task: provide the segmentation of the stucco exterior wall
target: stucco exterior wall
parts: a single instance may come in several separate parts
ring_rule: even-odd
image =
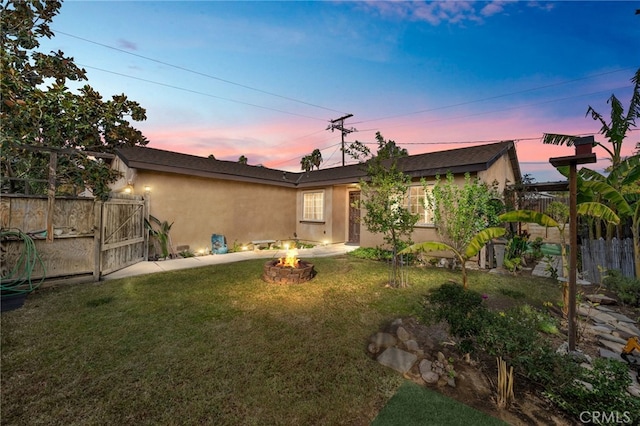
[[[478,172],[477,175],[480,180],[490,185],[497,182],[497,190],[501,196],[502,195],[506,186],[514,184],[515,180],[514,172],[509,159],[508,155],[502,155],[495,163],[490,166],[488,170]]]
[[[144,186],[151,188],[148,195],[150,214],[162,221],[174,222],[171,232],[173,247],[188,245],[192,252],[211,248],[211,233],[224,234],[230,248],[234,243],[243,244],[253,240],[276,239],[291,239],[296,229],[295,216],[296,190],[292,189],[259,184],[227,181],[166,173],[153,172],[138,170],[134,192],[144,194]]]
[[[303,241],[321,243],[325,242],[329,243],[333,242],[332,233],[334,220],[333,216],[334,202],[334,188],[330,187],[320,187],[318,188],[307,188],[303,190],[297,190],[296,203],[296,207],[295,211],[297,216],[296,229],[297,238]],[[304,220],[303,209],[303,200],[304,194],[311,192],[324,192],[323,219],[319,221],[310,221]]]

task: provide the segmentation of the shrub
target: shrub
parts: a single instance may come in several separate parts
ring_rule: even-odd
[[[540,333],[542,330],[558,332],[553,320],[549,315],[536,310],[527,305],[523,305],[503,312],[492,313],[477,337],[478,346],[489,355],[503,357],[522,374],[531,380],[544,386],[550,383],[557,383],[564,376],[567,381],[572,375],[565,369],[566,360],[556,354],[548,342]]]
[[[357,258],[371,260],[378,260],[376,261],[385,260],[391,260],[392,256],[392,251],[382,249],[378,247],[374,248],[368,247],[360,247],[348,253],[348,254]]]
[[[640,306],[640,280],[633,278],[622,276],[621,272],[616,270],[609,270],[606,276],[603,280],[603,284],[610,290],[616,293],[622,303],[634,306]]]
[[[431,321],[445,321],[449,324],[451,333],[456,337],[465,338],[477,335],[482,328],[489,314],[488,309],[482,304],[483,298],[480,293],[470,290],[466,290],[460,285],[452,283],[445,283],[430,294],[427,298],[429,304],[426,311],[427,319]]]
[[[601,424],[614,424],[624,418],[629,419],[623,423],[634,424],[640,423],[640,400],[632,396],[626,391],[631,382],[628,365],[619,361],[610,359],[598,358],[593,361],[592,368],[581,368],[575,381],[564,387],[549,387],[545,393],[553,402],[572,415],[577,416],[584,412],[617,413],[617,419],[613,418],[608,421],[601,422]]]

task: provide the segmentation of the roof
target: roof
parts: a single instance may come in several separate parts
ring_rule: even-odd
[[[359,164],[302,172],[290,172],[259,166],[247,165],[236,162],[219,160],[145,147],[127,147],[118,149],[116,153],[128,167],[147,170],[196,176],[302,188],[327,185],[355,183],[366,176],[366,166]],[[522,179],[513,140],[495,143],[402,157],[398,159],[398,167],[404,172],[415,178],[443,175],[449,172],[454,174],[479,172],[486,170],[506,153],[512,165],[517,183]]]

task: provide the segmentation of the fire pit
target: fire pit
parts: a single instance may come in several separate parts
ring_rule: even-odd
[[[315,275],[314,264],[297,259],[297,250],[287,250],[286,257],[275,260],[271,260],[265,263],[263,267],[263,273],[262,277],[264,281],[279,284],[299,284],[311,280]]]

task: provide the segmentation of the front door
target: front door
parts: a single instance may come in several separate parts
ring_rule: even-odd
[[[349,243],[358,244],[360,243],[360,210],[359,206],[360,196],[360,191],[353,191],[349,193],[349,228],[348,241]]]

